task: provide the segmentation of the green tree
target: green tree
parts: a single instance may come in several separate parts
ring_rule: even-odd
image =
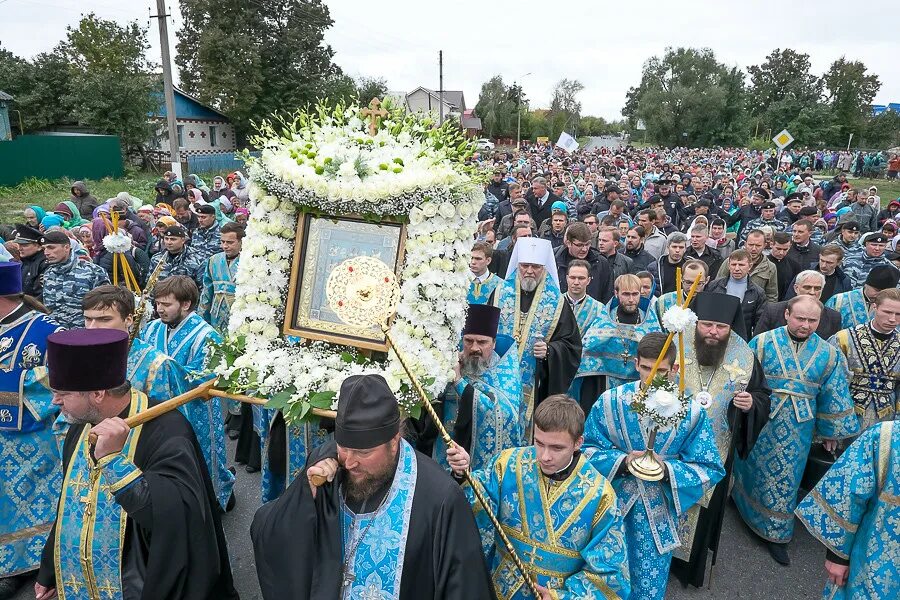
[[[250,134],[252,120],[260,120],[277,112],[289,112],[344,91],[345,80],[336,78],[342,71],[332,63],[333,51],[324,41],[324,33],[333,23],[328,9],[321,0],[272,0],[260,1],[234,0],[181,0],[181,10],[184,23],[179,33],[177,63],[182,84],[187,91],[226,113],[234,121],[239,137]]]
[[[551,121],[553,128],[551,138],[557,138],[564,129],[569,133],[575,135],[582,134],[578,129],[581,116],[582,105],[576,96],[584,89],[584,85],[578,80],[563,78],[555,85],[551,101]]]
[[[787,48],[773,50],[761,64],[748,66],[747,70],[750,76],[750,88],[747,96],[749,112],[753,122],[754,133],[758,130],[764,136],[769,132],[776,133],[787,126],[804,108],[809,112],[818,112],[816,107],[821,101],[824,81],[810,72],[811,67],[809,55]],[[798,142],[811,143],[811,140],[802,139],[791,130]]]
[[[884,149],[893,147],[900,144],[900,114],[891,110],[886,110],[878,115],[870,118],[867,124],[861,145],[868,148],[879,148]]]
[[[834,144],[844,144],[851,133],[859,136],[865,132],[868,118],[871,113],[870,104],[881,86],[878,76],[874,74],[867,74],[865,65],[858,61],[849,61],[842,57],[832,63],[824,78],[827,91],[827,100],[834,118],[837,129],[837,137],[829,141]]]
[[[6,50],[0,49],[0,88],[14,97],[13,110],[19,111],[26,132],[37,130],[56,124],[73,121],[73,109],[70,95],[72,74],[67,57],[59,47],[53,51],[37,55],[31,62],[16,56]],[[13,126],[18,126],[18,114],[12,116]]]
[[[482,121],[482,131],[485,136],[490,138],[507,137],[515,137],[517,124],[517,106],[519,98],[519,88],[515,86],[508,86],[504,83],[501,75],[496,75],[482,84],[478,102],[475,107],[475,113]],[[521,98],[524,105],[525,99]]]
[[[363,104],[367,105],[372,99],[376,97],[383,102],[389,91],[387,81],[383,78],[361,77],[356,80],[355,84],[359,101]]]
[[[746,113],[744,109],[745,89],[742,72],[735,68],[729,69],[717,61],[711,49],[667,48],[663,57],[651,57],[644,65],[640,84],[630,89],[626,96],[626,104],[622,112],[633,130],[638,120],[645,122],[647,136],[657,143],[668,145],[727,145],[744,143],[747,136]]]
[[[151,72],[152,66],[145,57],[149,46],[147,31],[134,21],[122,26],[113,21],[101,19],[92,13],[81,18],[77,26],[67,28],[67,37],[58,48],[70,63],[71,82],[67,98],[71,103],[73,113],[80,124],[89,126],[103,133],[119,135],[125,151],[140,150],[150,137],[152,130],[147,116],[156,108],[158,80]]]

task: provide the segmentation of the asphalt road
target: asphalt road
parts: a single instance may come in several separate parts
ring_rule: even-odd
[[[617,150],[624,145],[623,140],[617,136],[593,136],[588,139],[585,145],[584,149],[587,150],[606,147],[612,150]]]
[[[783,567],[774,562],[763,545],[746,529],[733,506],[729,503],[726,516],[720,552],[710,586],[700,589],[683,587],[674,578],[670,578],[666,598],[677,599],[736,599],[794,600],[819,598],[824,584],[824,548],[797,522],[794,540],[788,548],[793,564],[789,567]],[[238,464],[236,488],[237,502],[235,509],[222,517],[228,542],[235,584],[242,600],[261,600],[249,531],[253,515],[260,504],[260,473],[249,474]],[[34,600],[31,582],[15,596],[15,600]],[[229,441],[229,458],[233,457],[234,443]]]

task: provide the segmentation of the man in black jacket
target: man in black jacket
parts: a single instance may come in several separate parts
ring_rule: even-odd
[[[554,202],[561,201],[560,197],[551,193],[547,186],[546,178],[538,177],[532,181],[531,189],[526,195],[526,199],[530,206],[530,212],[535,222],[539,225],[552,216],[551,208]]]
[[[43,274],[48,265],[41,243],[42,233],[38,230],[26,225],[15,225],[16,235],[14,241],[19,244],[22,267],[22,285],[23,293],[42,301],[42,282]]]
[[[791,238],[790,234],[783,232],[774,232],[772,240],[773,244],[767,259],[776,266],[779,300],[786,300],[793,296],[792,284],[794,277],[804,269],[789,253],[792,246]]]
[[[769,303],[765,305],[760,318],[753,333],[755,335],[787,325],[785,313],[788,305],[788,300],[775,303]],[[794,286],[795,295],[807,295],[821,301],[821,295],[825,282],[825,278],[819,271],[807,270],[798,274]],[[819,335],[822,339],[827,340],[843,328],[840,313],[833,309],[823,306],[820,321],[815,333]]]
[[[810,240],[814,227],[813,223],[808,219],[802,219],[794,223],[792,237],[792,246],[788,256],[794,259],[804,270],[814,268],[817,263],[820,250],[820,246]]]
[[[625,256],[631,259],[633,264],[633,272],[646,271],[655,260],[653,256],[644,249],[644,241],[645,229],[641,226],[635,226],[630,228],[626,235],[626,241]]]
[[[656,188],[657,192],[649,201],[650,208],[657,202],[662,202],[662,206],[666,213],[669,217],[673,226],[678,227],[684,215],[684,206],[680,197],[672,191],[673,181],[668,179],[661,179],[656,182]]]
[[[503,181],[503,172],[498,169],[494,170],[491,182],[487,186],[486,193],[493,195],[496,198],[497,204],[505,200],[509,197],[508,189],[510,185]]]
[[[706,287],[705,291],[715,293],[729,294],[740,299],[744,318],[746,338],[748,340],[754,336],[754,329],[761,316],[763,308],[767,301],[764,290],[749,279],[750,267],[750,258],[746,250],[738,249],[729,256],[729,275],[715,280]]]
[[[608,261],[601,254],[598,250],[590,246],[591,236],[590,231],[584,223],[576,222],[568,226],[564,235],[564,244],[555,250],[554,255],[558,271],[561,291],[567,292],[566,275],[570,260],[579,259],[587,261],[591,265],[590,272],[591,281],[587,289],[587,294],[602,303],[608,302],[613,294],[613,273]]]
[[[668,234],[665,253],[654,263],[649,266],[648,270],[654,277],[657,285],[657,289],[660,295],[676,290],[676,270],[684,265],[687,260],[685,256],[687,241],[686,235],[678,231]]]

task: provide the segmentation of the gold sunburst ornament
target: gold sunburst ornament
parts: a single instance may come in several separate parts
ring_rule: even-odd
[[[393,315],[400,298],[400,292],[395,273],[384,262],[377,258],[361,256],[345,260],[336,266],[329,275],[325,289],[329,305],[340,320],[351,326],[367,329],[387,322]]]

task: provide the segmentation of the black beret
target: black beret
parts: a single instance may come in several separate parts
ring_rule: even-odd
[[[70,238],[64,233],[60,231],[51,231],[45,233],[41,239],[41,244],[63,244],[70,245]]]
[[[841,224],[841,228],[844,230],[855,231],[860,231],[860,226],[858,222],[850,220],[852,221],[847,221]]]
[[[183,226],[177,225],[167,227],[164,231],[164,236],[177,237],[187,237],[187,233]]]
[[[798,214],[802,216],[815,216],[818,212],[816,208],[811,206],[807,206],[800,209]]]
[[[205,204],[196,208],[195,211],[198,214],[211,215],[215,215],[216,211],[215,207],[209,204]]]
[[[865,238],[864,243],[888,243],[889,239],[882,233],[878,232],[873,234],[868,234]]]
[[[787,196],[784,201],[786,203],[797,201],[798,202],[802,202],[802,200],[803,194],[801,193],[796,192]]]

